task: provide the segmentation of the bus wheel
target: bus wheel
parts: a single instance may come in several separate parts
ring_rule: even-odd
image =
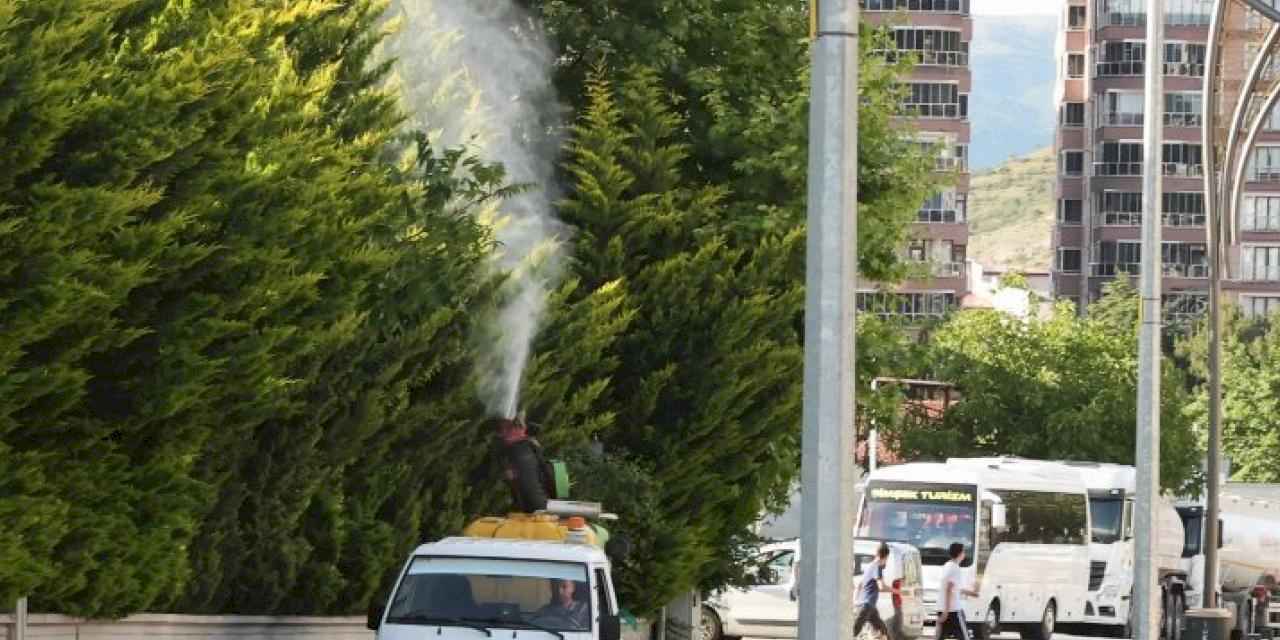
[[[1046,606],[1040,623],[1031,625],[1020,633],[1025,640],[1051,640],[1053,634],[1056,626],[1056,607],[1055,602],[1051,600]]]
[[[989,606],[985,617],[981,624],[977,625],[975,629],[977,640],[992,640],[999,632],[999,622],[1000,606],[998,600],[993,600]]]

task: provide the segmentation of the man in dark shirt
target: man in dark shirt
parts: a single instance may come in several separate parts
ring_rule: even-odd
[[[887,544],[882,543],[877,550],[876,559],[865,568],[858,589],[854,604],[857,609],[857,615],[854,625],[854,635],[856,639],[865,623],[870,622],[878,633],[887,638],[889,634],[887,627],[879,614],[877,607],[880,589],[890,589],[884,580],[883,572],[889,558],[890,550]]]

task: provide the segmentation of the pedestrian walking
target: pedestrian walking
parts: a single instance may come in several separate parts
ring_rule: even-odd
[[[936,627],[937,631],[936,640],[943,640],[954,637],[960,640],[972,640],[968,628],[964,615],[964,596],[977,597],[978,593],[973,589],[967,589],[962,586],[962,574],[961,567],[965,558],[965,546],[959,542],[950,544],[948,551],[950,559],[944,566],[940,584],[941,598]]]
[[[875,560],[868,565],[864,570],[854,603],[857,611],[854,627],[854,638],[858,637],[864,625],[870,623],[875,631],[885,638],[890,638],[887,627],[879,614],[877,605],[881,588],[887,589],[891,588],[885,582],[883,573],[888,561],[890,550],[887,544],[881,543],[877,550]]]

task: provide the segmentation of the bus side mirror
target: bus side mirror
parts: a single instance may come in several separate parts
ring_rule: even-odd
[[[1007,529],[1007,511],[1006,506],[1002,503],[996,503],[992,505],[992,528],[996,530],[1003,530]]]
[[[378,631],[384,611],[384,606],[376,603],[371,603],[368,612],[367,622],[366,625],[369,630]]]

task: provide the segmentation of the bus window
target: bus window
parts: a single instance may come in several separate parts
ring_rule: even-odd
[[[1000,490],[995,492],[1006,506],[1006,529],[998,532],[993,532],[993,545],[1001,543],[1084,545],[1086,541],[1087,515],[1087,502],[1084,495],[1045,492]]]

